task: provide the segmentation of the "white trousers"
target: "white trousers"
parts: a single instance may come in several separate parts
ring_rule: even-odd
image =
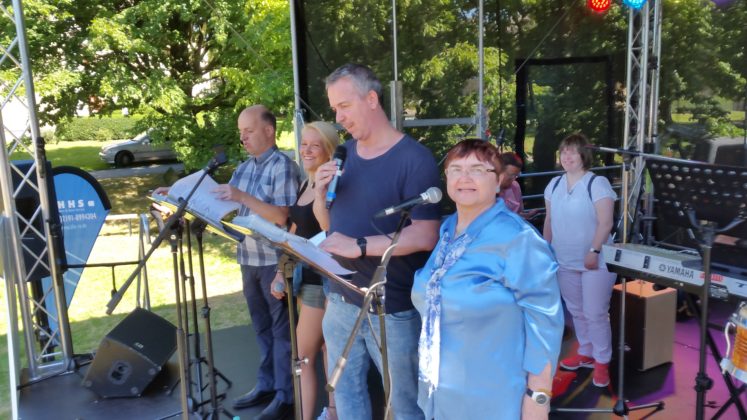
[[[609,306],[616,275],[607,271],[606,267],[591,271],[582,271],[565,269],[560,267],[557,274],[562,297],[572,318],[577,339],[579,343],[578,354],[594,358],[597,363],[609,363],[612,354],[611,341],[611,330],[609,316]]]

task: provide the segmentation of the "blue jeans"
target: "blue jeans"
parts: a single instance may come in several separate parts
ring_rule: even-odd
[[[257,267],[240,265],[243,283],[243,291],[248,307],[260,352],[260,363],[256,387],[261,390],[268,391],[275,390],[276,394],[275,398],[287,403],[293,403],[293,393],[291,377],[291,359],[289,319],[286,299],[279,300],[270,295],[270,285],[276,273],[276,265]]]
[[[418,340],[421,322],[418,312],[413,309],[385,316],[389,369],[391,376],[392,389],[390,394],[394,419],[400,420],[424,419],[424,414],[417,404]],[[369,359],[373,360],[380,373],[382,372],[381,354],[378,349],[374,337],[379,338],[379,322],[375,314],[370,315],[372,326],[364,320],[348,356],[347,363],[335,390],[335,400],[339,419],[371,419],[372,413],[370,399],[367,386],[367,374],[369,367]],[[342,352],[360,309],[356,306],[344,302],[339,294],[330,293],[323,321],[323,330],[327,351],[329,377]]]

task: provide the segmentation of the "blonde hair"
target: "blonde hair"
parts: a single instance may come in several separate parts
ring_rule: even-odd
[[[340,144],[340,138],[337,129],[330,123],[323,121],[315,121],[306,124],[302,129],[302,133],[307,130],[313,130],[317,132],[322,139],[322,146],[328,161],[332,158],[335,148]]]

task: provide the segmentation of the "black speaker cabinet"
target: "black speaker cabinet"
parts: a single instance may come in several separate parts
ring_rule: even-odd
[[[166,320],[151,312],[137,308],[115,327],[102,341],[92,363],[83,381],[83,386],[89,388],[102,397],[128,397],[139,396],[161,370],[176,349],[176,327]]]
[[[676,290],[671,288],[659,290],[654,290],[653,283],[639,280],[626,282],[626,344],[628,348],[625,356],[627,365],[642,371],[672,361],[676,312]],[[618,348],[617,344],[619,340],[619,311],[621,283],[614,286],[610,309],[613,349],[615,356]]]

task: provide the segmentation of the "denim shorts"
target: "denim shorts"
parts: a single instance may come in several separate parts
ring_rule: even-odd
[[[325,304],[326,298],[323,289],[323,285],[307,284],[302,284],[301,286],[300,295],[302,303],[306,306],[321,309],[325,309]]]

